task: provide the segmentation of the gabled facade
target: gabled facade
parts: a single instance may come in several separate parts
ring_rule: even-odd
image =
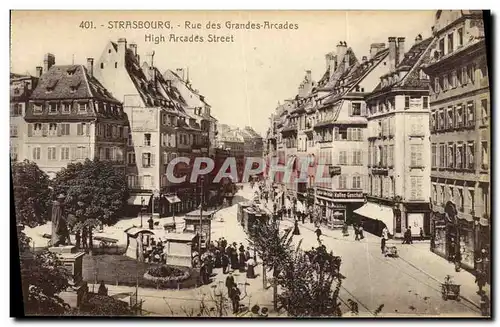
[[[480,257],[482,248],[488,255],[490,251],[491,189],[490,183],[491,127],[490,89],[482,10],[440,10],[436,12],[433,34],[437,41],[431,52],[431,62],[426,65],[425,70],[430,79],[430,95],[431,165],[432,239],[431,250],[447,258],[454,258],[460,253],[462,266],[469,269],[475,268],[474,259]]]
[[[126,39],[121,38],[116,42],[108,42],[96,66],[95,74],[114,95],[123,101],[123,107],[129,118],[130,126],[127,147],[127,174],[131,197],[128,203],[138,210],[145,205],[149,206],[148,212],[152,212],[151,206],[155,203],[154,215],[169,215],[175,212],[192,210],[198,205],[199,197],[196,185],[189,183],[191,166],[180,163],[176,165],[174,175],[187,175],[186,182],[181,184],[171,183],[167,177],[167,165],[174,157],[192,153],[193,136],[190,118],[183,109],[183,98],[171,83],[165,80],[154,65],[154,52],[146,54],[145,62],[141,64],[136,44],[127,44]],[[159,193],[161,198],[169,201],[152,201],[152,193]]]
[[[115,163],[118,169],[124,169],[124,153],[127,133],[127,116],[123,109],[122,105],[94,76],[93,58],[88,58],[87,67],[83,65],[55,65],[55,57],[51,54],[46,54],[43,68],[37,67],[38,72],[43,71],[36,87],[31,94],[29,103],[25,113],[25,120],[27,124],[27,137],[25,141],[24,158],[34,161],[38,166],[52,177],[69,163],[89,159],[111,160]]]
[[[24,144],[27,132],[27,125],[24,119],[26,108],[28,107],[31,94],[37,85],[39,76],[23,75],[10,73],[10,152],[11,160],[16,161],[22,159],[24,156]],[[41,74],[42,70],[42,67],[38,67],[37,72]]]
[[[338,65],[332,82],[327,84],[330,90],[329,95],[322,100],[316,114],[316,122],[314,126],[315,139],[318,144],[317,162],[325,166],[325,177],[329,178],[329,182],[321,182],[315,183],[316,187],[315,193],[316,203],[322,210],[322,220],[330,224],[340,224],[351,216],[354,210],[362,206],[366,190],[367,168],[366,164],[367,156],[366,132],[367,126],[365,96],[375,88],[379,81],[379,76],[389,72],[389,50],[377,43],[372,45],[370,50],[371,56],[369,60],[365,55],[360,62],[344,42],[338,50],[337,58],[342,58]]]
[[[422,66],[430,61],[430,48],[435,44],[435,39],[431,37],[423,40],[420,34],[415,39],[415,43],[406,51],[404,38],[389,37],[389,64],[390,70],[387,74],[380,76],[380,82],[373,92],[366,96],[368,127],[367,133],[368,145],[368,162],[367,196],[368,204],[356,211],[362,216],[372,221],[373,233],[380,234],[385,224],[393,237],[403,237],[405,231],[409,227],[414,237],[429,237],[430,233],[429,203],[430,189],[429,179],[430,175],[429,110],[429,78],[422,70]],[[378,220],[384,224],[377,224]]]

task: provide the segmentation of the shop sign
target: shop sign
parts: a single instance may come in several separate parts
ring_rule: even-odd
[[[322,190],[321,189],[317,189],[316,191],[316,195],[319,196],[327,198],[333,198],[334,196],[333,197],[333,193],[332,191]]]
[[[341,167],[339,166],[329,166],[329,172],[330,176],[342,175],[341,174]]]
[[[335,191],[337,192],[333,192],[333,198],[336,199],[364,199],[364,196],[362,192],[358,192],[340,191]]]

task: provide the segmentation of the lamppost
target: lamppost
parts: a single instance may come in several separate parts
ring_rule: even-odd
[[[141,223],[140,227],[143,228],[143,219],[144,203],[145,201],[143,197],[141,195],[141,206],[140,213]]]
[[[198,248],[198,252],[201,257],[201,240],[202,236],[203,216],[203,212],[204,192],[204,176],[200,176],[200,183],[201,193],[200,198],[201,196],[200,205],[200,219],[199,223],[200,223],[199,231]]]

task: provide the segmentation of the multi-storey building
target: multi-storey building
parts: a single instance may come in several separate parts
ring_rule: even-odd
[[[39,76],[22,75],[10,73],[10,153],[12,161],[16,161],[23,158],[24,152],[24,144],[27,134],[26,123],[24,119],[26,109],[29,103],[29,99],[34,89],[36,88]],[[37,69],[37,73],[41,74],[43,69],[39,66]]]
[[[389,72],[380,77],[380,83],[373,92],[366,96],[368,125],[368,167],[367,204],[356,211],[376,222],[380,222],[378,226],[372,226],[372,231],[379,234],[386,225],[390,234],[401,238],[408,227],[414,236],[420,236],[420,230],[426,238],[430,233],[429,203],[430,191],[430,149],[428,120],[429,122],[429,78],[422,70],[422,65],[428,63],[430,58],[430,50],[434,45],[435,39],[431,37],[423,40],[420,34],[415,40],[415,44],[405,53],[405,38],[389,37]]]
[[[431,81],[430,96],[431,116],[430,121],[431,139],[431,198],[433,215],[431,251],[451,259],[460,253],[462,265],[467,268],[474,268],[474,257],[482,249],[489,249],[491,203],[490,192],[490,91],[482,12],[471,10],[440,10],[436,12],[433,34],[437,41],[431,53],[431,62],[424,68]]]
[[[325,166],[326,174],[322,176],[316,176],[316,204],[322,208],[323,219],[334,224],[338,221],[343,221],[350,218],[355,210],[362,206],[364,202],[364,193],[366,193],[367,161],[367,154],[366,131],[367,126],[365,96],[375,88],[379,81],[379,76],[388,72],[389,64],[388,56],[389,50],[377,43],[371,46],[371,58],[364,57],[359,62],[350,48],[348,49],[344,41],[338,46],[337,60],[341,60],[338,64],[336,73],[339,77],[335,80],[329,95],[320,101],[316,115],[316,121],[314,126],[315,140],[319,145],[319,151],[316,157],[319,164]],[[327,177],[328,181],[318,181],[319,177]]]
[[[27,125],[27,136],[25,140],[24,157],[37,163],[39,167],[52,177],[69,163],[86,159],[110,160],[116,163],[117,169],[124,169],[124,151],[126,143],[127,129],[127,116],[123,110],[122,104],[108,92],[94,76],[93,58],[88,58],[87,67],[80,65],[55,65],[55,57],[51,54],[45,55],[43,68],[37,67],[40,77],[37,85],[30,97],[29,105],[26,109],[25,118]]]
[[[237,181],[242,181],[245,165],[245,141],[243,137],[239,132],[237,128],[229,126],[230,125],[221,124],[219,127],[219,132],[217,136],[217,148],[224,151],[219,151],[219,154],[224,157],[224,160],[228,158],[234,158],[236,165],[236,173],[238,178]],[[221,161],[222,157],[220,158],[216,158],[218,163],[221,164],[215,167],[220,168],[223,162]]]
[[[199,202],[199,194],[196,184],[190,183],[192,164],[192,160],[187,164],[179,163],[175,166],[174,175],[178,177],[187,176],[184,183],[175,183],[167,177],[168,163],[177,156],[192,157],[192,146],[201,131],[195,120],[184,109],[185,103],[179,91],[174,87],[172,82],[162,76],[154,64],[154,52],[147,54],[145,62],[141,66],[136,44],[127,44],[126,39],[120,38],[117,43],[108,42],[98,62],[95,74],[114,95],[123,101],[123,107],[129,118],[130,130],[129,128],[127,155],[127,174],[131,197],[128,202],[137,209],[145,204],[149,206],[155,203],[154,215],[167,215],[173,212],[190,210],[196,207]],[[169,201],[153,201],[153,194],[156,194]]]

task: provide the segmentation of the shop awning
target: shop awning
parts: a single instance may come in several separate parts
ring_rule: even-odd
[[[180,198],[176,195],[168,195],[170,196],[166,196],[167,201],[172,204],[176,203],[180,203],[181,202]]]
[[[143,205],[142,202],[141,197],[144,201],[144,205],[147,205],[151,196],[151,194],[146,194],[148,195],[131,195],[127,201],[128,204],[131,205]]]
[[[357,214],[374,220],[378,220],[384,223],[391,234],[394,228],[394,216],[393,211],[391,207],[384,206],[377,204],[368,202],[368,203],[353,212]]]

